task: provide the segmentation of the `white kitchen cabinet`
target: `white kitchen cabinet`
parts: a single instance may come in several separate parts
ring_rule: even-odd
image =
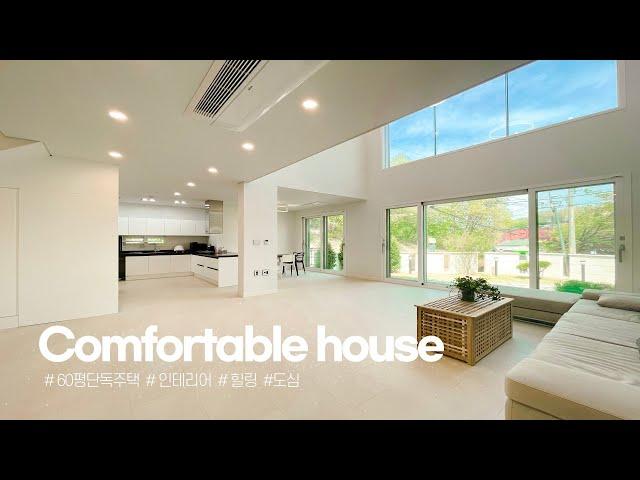
[[[171,255],[158,255],[156,256],[151,256],[147,257],[149,260],[148,274],[165,274],[171,272]]]
[[[165,235],[165,219],[155,218],[147,218],[146,235]]]
[[[190,272],[192,271],[191,266],[191,255],[185,254],[180,254],[178,255],[171,255],[170,258],[171,260],[170,271],[174,273]]]
[[[177,219],[164,219],[164,229],[165,235],[180,235],[180,221]]]
[[[18,190],[11,188],[0,188],[0,310],[0,317],[15,317],[17,314],[17,267],[18,245]],[[6,326],[17,326],[17,319],[10,321],[16,323],[8,323],[0,322]]]
[[[147,218],[143,218],[129,217],[128,226],[129,224],[128,233],[130,235],[146,235],[147,229]]]
[[[180,234],[183,235],[195,235],[196,233],[196,222],[193,220],[180,220]]]
[[[129,256],[125,258],[126,277],[142,275],[149,275],[149,256],[143,256],[135,257]]]
[[[118,217],[118,235],[128,235],[129,231],[129,218],[127,217]]]
[[[208,221],[203,221],[197,220],[199,221],[195,221],[195,234],[198,235],[207,235],[208,227]]]

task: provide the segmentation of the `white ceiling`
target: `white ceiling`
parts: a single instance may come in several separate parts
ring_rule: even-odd
[[[255,179],[373,129],[519,65],[523,61],[331,61],[243,132],[237,133],[184,115],[185,109],[212,64],[210,60],[196,61],[0,61],[0,131],[8,136],[42,141],[53,155],[120,164],[121,168],[120,183],[121,201],[137,201],[144,195],[153,195],[158,201],[173,202],[173,191],[180,191],[188,202],[208,199],[235,200],[235,183]],[[308,97],[316,98],[321,106],[312,115],[301,108],[301,101]],[[108,109],[120,109],[130,117],[128,122],[119,124],[107,116]],[[126,157],[115,162],[106,154],[111,150],[121,151]],[[257,148],[250,154],[239,147],[245,141],[252,141]],[[214,176],[206,172],[209,165],[218,168],[219,174]],[[188,180],[197,183],[195,188],[186,187]]]
[[[361,199],[315,192],[279,187],[278,190],[278,205],[287,205],[289,211],[295,211],[325,206],[349,203],[357,201],[361,201]]]

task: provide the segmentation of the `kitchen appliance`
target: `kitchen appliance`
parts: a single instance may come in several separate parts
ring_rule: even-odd
[[[206,243],[192,242],[191,241],[189,249],[192,252],[207,250],[208,246]]]

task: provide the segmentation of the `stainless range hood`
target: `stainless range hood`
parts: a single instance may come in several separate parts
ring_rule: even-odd
[[[205,208],[207,208],[209,212],[209,225],[208,234],[223,234],[223,201],[217,200],[205,200]]]

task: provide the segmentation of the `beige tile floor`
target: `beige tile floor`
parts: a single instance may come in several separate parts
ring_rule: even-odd
[[[245,324],[253,324],[257,334],[271,335],[271,325],[280,324],[285,335],[301,335],[310,342],[310,355],[303,363],[228,364],[199,361],[169,364],[101,363],[86,364],[75,360],[59,364],[48,363],[38,351],[38,337],[47,325],[0,331],[0,418],[139,419],[470,419],[501,419],[504,415],[504,373],[531,352],[548,330],[544,327],[514,321],[514,337],[473,367],[446,357],[432,365],[424,362],[378,364],[370,360],[360,363],[315,363],[316,324],[325,324],[329,333],[343,338],[350,335],[415,335],[415,305],[447,293],[386,283],[363,281],[330,275],[308,273],[304,276],[280,279],[280,292],[272,295],[243,299],[237,297],[235,288],[217,289],[194,277],[120,282],[120,313],[64,322],[77,335],[142,335],[149,324],[158,324],[160,335],[199,335],[206,327],[218,334],[241,335]],[[230,386],[205,388],[175,388],[145,387],[145,375],[154,372],[211,372],[214,380],[224,373],[255,372],[259,380],[267,373],[288,372],[299,374],[301,386],[297,388],[256,387],[235,389]],[[44,375],[76,372],[140,372],[141,386],[83,388],[44,386]]]

